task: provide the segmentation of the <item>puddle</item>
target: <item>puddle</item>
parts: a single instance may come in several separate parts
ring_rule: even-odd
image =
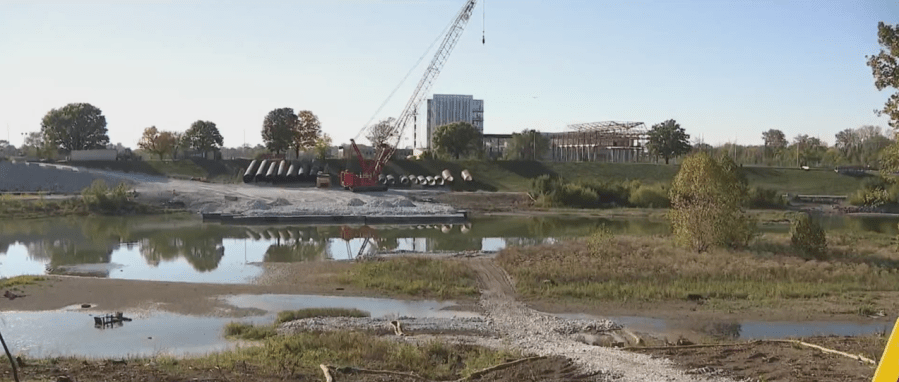
[[[236,347],[238,342],[226,340],[222,334],[224,326],[230,322],[243,322],[259,324],[271,324],[279,311],[307,308],[356,308],[370,312],[374,318],[397,316],[422,317],[479,317],[477,313],[442,309],[454,306],[453,302],[421,301],[408,301],[385,299],[332,296],[298,295],[235,295],[221,298],[239,308],[255,308],[266,312],[256,316],[240,318],[190,316],[159,312],[148,313],[124,312],[132,321],[99,329],[94,326],[94,316],[101,316],[106,313],[79,311],[80,305],[69,306],[59,311],[45,312],[0,312],[0,326],[11,351],[35,358],[43,357],[72,356],[103,358],[167,355],[178,356],[201,355]]]
[[[614,316],[607,318],[633,330],[661,334],[691,332],[697,334],[723,338],[742,340],[769,339],[831,335],[840,336],[849,336],[868,335],[882,333],[890,334],[893,326],[893,322],[814,321],[797,322],[779,321],[744,321],[691,323],[673,320],[631,316]],[[580,319],[596,319],[600,317],[583,314],[559,314],[560,317]]]
[[[236,345],[222,338],[222,329],[229,322],[238,320],[228,318],[196,317],[162,313],[144,317],[135,317],[132,322],[126,322],[119,326],[102,329],[95,328],[93,317],[87,313],[63,311],[59,312],[5,312],[0,315],[0,324],[6,341],[12,352],[34,358],[64,356],[75,356],[105,358],[164,355],[182,356],[204,354],[224,350]],[[265,319],[239,319],[243,322],[265,322]]]

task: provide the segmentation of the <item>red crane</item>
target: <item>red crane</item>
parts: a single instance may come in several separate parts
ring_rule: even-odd
[[[455,17],[453,22],[443,39],[424,75],[418,84],[406,106],[387,134],[387,141],[395,140],[396,144],[392,145],[386,143],[376,148],[375,160],[365,160],[354,139],[349,140],[359,160],[362,169],[358,174],[347,170],[340,172],[340,183],[346,189],[357,191],[371,191],[386,190],[387,186],[379,184],[378,177],[399,144],[407,123],[413,119],[419,107],[426,98],[429,90],[462,34],[465,26],[470,18],[477,0],[466,0],[464,5]],[[357,137],[370,127],[366,126],[358,133]]]

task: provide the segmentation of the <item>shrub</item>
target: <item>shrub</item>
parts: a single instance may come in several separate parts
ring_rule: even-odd
[[[588,244],[591,251],[594,255],[598,254],[608,247],[614,237],[614,235],[610,229],[608,229],[604,224],[596,229],[587,239]]]
[[[664,186],[660,185],[654,185],[650,186],[644,185],[639,185],[638,187],[632,190],[628,199],[628,204],[635,207],[650,208],[668,208],[670,205],[670,200]]]
[[[748,204],[749,208],[763,208],[780,209],[787,206],[787,200],[774,189],[768,189],[760,187],[751,187],[749,190],[749,200]]]
[[[810,218],[808,214],[802,214],[792,222],[790,231],[791,241],[791,246],[795,249],[806,255],[818,258],[825,256],[827,246],[825,233],[821,226],[815,221]]]
[[[94,208],[106,212],[114,212],[123,208],[128,203],[128,188],[123,182],[110,190],[102,179],[97,179],[91,185],[82,191],[82,201],[89,207]]]
[[[629,189],[624,183],[618,182],[591,182],[580,182],[579,185],[594,192],[597,196],[596,203],[601,206],[627,206],[630,193]]]
[[[595,191],[579,184],[567,183],[562,186],[555,194],[554,200],[560,204],[566,206],[578,208],[591,208],[599,206],[599,197]]]
[[[676,241],[680,244],[701,252],[713,246],[739,247],[747,245],[757,231],[755,220],[748,216],[743,209],[748,200],[748,189],[746,181],[733,161],[726,156],[716,160],[704,152],[698,152],[685,159],[673,182],[670,190],[671,206],[669,216]]]
[[[544,195],[549,195],[554,192],[560,183],[560,178],[546,174],[544,174],[532,179],[530,187],[530,193],[532,197],[537,198]]]

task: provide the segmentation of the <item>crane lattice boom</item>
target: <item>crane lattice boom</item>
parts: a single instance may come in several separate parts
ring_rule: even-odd
[[[443,40],[405,107],[387,134],[387,143],[377,148],[376,160],[367,164],[354,140],[351,139],[351,143],[358,156],[363,170],[358,175],[348,171],[341,172],[341,184],[347,188],[377,187],[378,176],[398,146],[408,123],[415,115],[428,94],[430,89],[449,57],[453,49],[460,38],[478,0],[466,0],[465,4],[458,13]],[[391,140],[396,143],[390,145]]]

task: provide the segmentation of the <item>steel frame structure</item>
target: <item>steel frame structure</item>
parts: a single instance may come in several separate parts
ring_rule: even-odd
[[[648,131],[646,125],[642,122],[603,121],[568,125],[565,132],[553,133],[548,133],[553,160],[570,161],[600,161],[623,162],[636,161],[644,154]]]

